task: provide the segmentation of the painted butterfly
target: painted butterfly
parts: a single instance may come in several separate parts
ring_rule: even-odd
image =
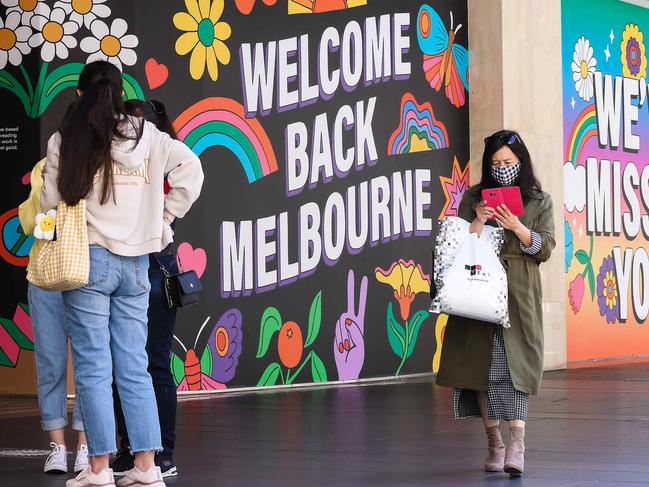
[[[417,34],[419,45],[423,53],[423,68],[427,79],[431,86],[439,92],[444,85],[447,97],[457,107],[464,106],[466,99],[464,91],[469,89],[468,82],[469,55],[466,48],[454,43],[456,34],[463,25],[459,24],[453,30],[453,15],[450,11],[451,23],[451,31],[447,30],[441,18],[433,8],[427,5],[423,5],[418,12]]]
[[[196,350],[197,343],[204,329],[210,321],[210,316],[205,320],[197,334],[193,348],[187,349],[180,339],[174,335],[175,339],[186,353],[184,361],[174,353],[171,354],[171,369],[178,391],[193,391],[226,389],[225,383],[229,382],[235,375],[239,357],[241,353],[242,327],[242,315],[238,309],[230,309],[224,313],[214,326],[199,360]]]

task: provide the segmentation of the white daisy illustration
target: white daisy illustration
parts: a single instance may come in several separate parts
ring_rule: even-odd
[[[4,21],[0,17],[0,69],[4,69],[8,62],[15,66],[19,66],[22,61],[22,56],[28,54],[31,50],[28,41],[32,31],[28,26],[21,26],[21,13],[16,11],[9,13]]]
[[[14,12],[18,12],[22,17],[22,24],[25,26],[29,26],[32,18],[40,9],[45,4],[45,0],[1,0],[2,5],[7,6],[7,14]]]
[[[76,22],[80,27],[84,25],[89,29],[92,22],[99,17],[104,18],[108,17],[111,13],[110,8],[104,4],[107,0],[60,0],[55,3],[55,7],[63,8],[68,15],[70,15],[70,20]]]
[[[594,96],[593,76],[596,70],[597,61],[593,54],[593,48],[590,44],[589,40],[582,36],[577,41],[573,55],[573,61],[571,65],[573,74],[573,80],[575,83],[575,88],[581,98],[587,102]]]
[[[98,60],[106,60],[116,65],[121,70],[122,64],[130,66],[134,65],[137,61],[137,55],[133,48],[137,47],[139,42],[137,37],[131,34],[126,35],[128,26],[125,20],[118,18],[114,19],[110,27],[104,22],[98,19],[92,22],[90,29],[93,36],[82,39],[80,46],[82,50],[90,55],[87,60],[88,63]]]
[[[55,8],[50,11],[48,5],[43,5],[39,11],[31,18],[31,24],[36,32],[29,38],[29,44],[33,49],[42,45],[41,50],[41,58],[46,62],[51,62],[55,56],[61,59],[66,59],[69,53],[68,50],[77,46],[77,41],[72,34],[76,33],[80,26],[74,22],[66,19],[65,11],[61,8]]]

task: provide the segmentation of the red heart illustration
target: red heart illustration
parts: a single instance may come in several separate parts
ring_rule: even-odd
[[[235,0],[235,4],[238,10],[245,15],[249,15],[252,10],[256,0]],[[274,5],[278,0],[263,0],[263,3],[268,6]]]
[[[165,64],[158,63],[155,59],[151,58],[147,60],[145,66],[145,70],[147,81],[151,90],[155,89],[161,86],[167,81],[169,73]]]

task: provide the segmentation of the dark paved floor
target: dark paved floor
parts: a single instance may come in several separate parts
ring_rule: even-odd
[[[430,379],[395,384],[230,396],[183,402],[179,408],[178,425],[179,444],[176,459],[181,476],[167,483],[171,486],[355,487],[362,486],[479,486],[488,485],[556,487],[579,486],[649,486],[649,363],[643,363],[546,373],[541,395],[532,402],[528,435],[527,470],[523,479],[511,480],[504,474],[484,474],[481,470],[485,452],[482,427],[479,421],[455,422],[450,417],[450,391],[434,386]],[[44,458],[2,458],[8,449],[44,449],[47,444],[36,417],[18,417],[6,407],[5,416],[14,416],[0,420],[0,486],[63,486],[65,478],[44,476],[40,472]]]

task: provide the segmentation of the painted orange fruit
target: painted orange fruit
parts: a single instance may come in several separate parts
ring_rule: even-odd
[[[291,321],[287,321],[282,326],[279,333],[278,344],[278,351],[281,363],[286,367],[291,369],[298,365],[302,356],[303,348],[303,339],[300,327],[296,322]]]

